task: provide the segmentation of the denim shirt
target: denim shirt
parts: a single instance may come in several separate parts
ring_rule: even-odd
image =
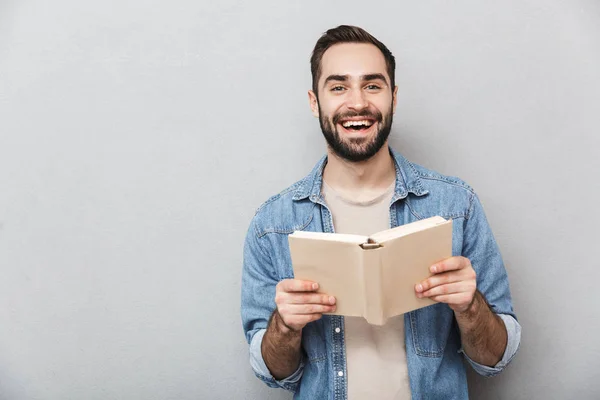
[[[464,358],[480,375],[491,376],[500,373],[513,357],[519,346],[521,328],[513,311],[508,280],[501,256],[477,196],[467,184],[457,178],[447,177],[412,163],[390,148],[396,169],[395,191],[390,204],[390,228],[438,215],[453,220],[453,256],[461,255],[470,259],[477,276],[477,288],[484,296],[492,310],[502,318],[508,331],[508,343],[502,360],[493,367],[482,366],[470,359],[462,350],[459,329],[452,310],[445,304],[439,303],[404,314],[405,337],[398,340],[405,340],[410,386],[413,399],[467,399],[468,395]],[[287,236],[296,230],[323,232],[334,232],[332,217],[321,194],[322,174],[327,160],[324,156],[308,176],[268,200],[257,210],[248,230],[244,247],[241,301],[241,313],[244,331],[250,347],[250,363],[255,375],[269,386],[282,388],[294,392],[294,399],[322,399],[341,400],[347,398],[347,376],[343,316],[325,315],[320,320],[307,324],[302,331],[302,359],[298,368],[291,376],[281,380],[274,379],[261,356],[261,343],[270,317],[275,308],[275,286],[280,280],[294,278]]]

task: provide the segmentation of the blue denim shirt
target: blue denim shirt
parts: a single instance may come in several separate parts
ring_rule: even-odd
[[[459,330],[452,310],[445,304],[439,303],[404,314],[405,337],[398,340],[405,340],[410,386],[413,399],[467,399],[468,395],[464,358],[479,374],[490,376],[498,374],[511,360],[519,346],[521,328],[513,311],[508,280],[501,256],[477,196],[467,184],[456,178],[444,176],[410,162],[390,148],[396,167],[395,193],[390,203],[390,228],[438,215],[453,220],[453,255],[461,255],[470,259],[477,276],[477,288],[484,295],[492,310],[502,318],[508,331],[508,344],[502,360],[492,368],[474,362],[462,350]],[[294,278],[287,236],[296,230],[334,232],[332,218],[321,194],[322,174],[326,161],[325,156],[308,176],[267,201],[257,210],[247,233],[244,249],[241,302],[241,313],[244,331],[250,347],[250,363],[255,375],[271,387],[278,387],[292,391],[295,399],[324,399],[341,400],[347,398],[347,376],[343,316],[325,315],[320,320],[307,324],[302,331],[302,360],[296,372],[282,380],[275,380],[264,363],[261,352],[261,344],[270,316],[275,308],[275,286],[280,280]]]

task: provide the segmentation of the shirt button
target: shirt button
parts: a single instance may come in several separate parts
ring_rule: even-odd
[[[342,377],[344,375],[343,371],[339,371],[338,374],[339,377]]]
[[[336,327],[335,330],[336,333],[340,333],[341,329],[338,327]]]

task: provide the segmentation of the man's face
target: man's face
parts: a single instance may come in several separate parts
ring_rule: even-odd
[[[309,97],[314,116],[318,116],[323,134],[333,152],[340,157],[349,161],[356,162],[367,160],[377,153],[387,141],[391,128],[392,118],[396,105],[396,88],[392,91],[384,57],[380,50],[372,44],[345,43],[332,46],[324,53],[321,63],[321,74],[318,84],[318,95],[310,90]]]

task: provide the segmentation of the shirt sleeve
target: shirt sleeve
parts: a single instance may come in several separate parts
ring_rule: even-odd
[[[495,366],[491,367],[480,364],[474,361],[464,352],[462,348],[460,350],[466,359],[477,373],[483,376],[494,376],[500,373],[508,365],[515,355],[520,345],[521,335],[521,326],[512,316],[503,314],[497,314],[503,321],[507,331],[507,345],[502,358]]]
[[[246,237],[243,254],[242,286],[241,295],[241,315],[244,332],[249,345],[250,365],[255,375],[270,387],[277,387],[296,392],[302,375],[304,366],[303,360],[292,375],[282,380],[276,380],[269,371],[262,356],[261,345],[271,315],[276,307],[274,299],[276,286],[280,279],[276,272],[267,248],[265,236],[259,237],[256,228],[256,220],[253,219]]]
[[[498,246],[488,223],[482,206],[477,196],[473,194],[468,214],[464,221],[464,231],[462,255],[470,260],[477,276],[477,288],[482,294],[493,312],[502,319],[507,330],[508,337],[507,346],[502,359],[495,367],[489,367],[476,363],[463,353],[468,361],[479,374],[486,376],[496,375],[502,371],[515,355],[520,345],[521,327],[513,309],[507,273]]]
[[[303,373],[304,363],[302,359],[300,364],[294,373],[288,377],[281,380],[276,380],[271,374],[262,357],[261,345],[266,329],[262,329],[254,335],[250,344],[250,363],[255,375],[270,387],[280,387],[287,390],[293,391],[297,388]]]

